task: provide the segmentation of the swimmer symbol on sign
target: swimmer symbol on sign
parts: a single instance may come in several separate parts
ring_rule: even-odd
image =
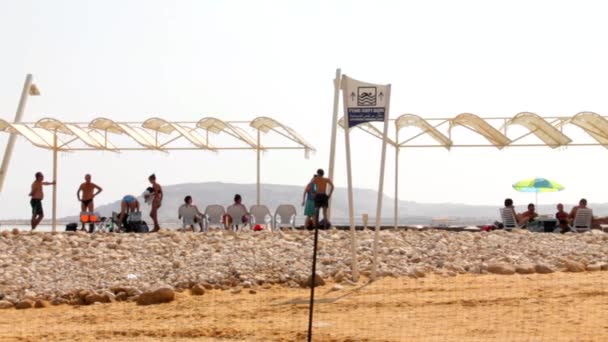
[[[357,102],[357,106],[376,106],[376,98],[377,96],[376,87],[358,87]]]

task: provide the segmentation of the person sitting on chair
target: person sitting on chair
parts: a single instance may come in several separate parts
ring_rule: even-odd
[[[514,207],[513,200],[509,198],[506,198],[504,202],[505,210],[511,210],[516,220],[518,225],[520,226],[527,222],[527,221],[528,220],[524,219],[523,214],[517,214]]]
[[[242,199],[241,195],[239,194],[235,194],[234,199],[234,203],[230,206],[229,206],[227,211],[230,212],[230,208],[232,207],[236,207],[241,208],[242,212],[244,213],[241,220],[243,224],[247,224],[249,221],[250,214],[246,207],[246,206],[241,203]],[[226,229],[231,229],[232,225],[232,219],[229,214],[225,214],[224,217],[224,223],[226,227]]]
[[[200,227],[200,231],[203,232],[203,225],[202,220],[204,216],[195,205],[192,204],[192,197],[189,195],[184,198],[185,203],[180,206],[178,210],[178,218],[183,220],[183,224],[184,232],[188,226],[194,233],[195,229],[195,224],[198,224]]]
[[[561,234],[566,232],[569,231],[568,220],[568,213],[564,211],[564,207],[562,203],[558,203],[557,206],[557,211],[555,215],[556,219],[557,219]]]
[[[127,218],[130,213],[139,212],[139,202],[135,196],[131,195],[125,195],[121,201],[121,211],[119,217],[119,224],[122,229],[126,222]]]
[[[574,220],[576,216],[577,210],[581,208],[587,208],[587,200],[584,198],[583,198],[579,200],[579,205],[572,208],[571,212],[569,213],[568,218],[569,223],[572,223]]]
[[[527,209],[528,207],[528,210],[521,214],[521,218],[517,218],[520,223],[520,224],[527,223],[533,223],[535,218],[538,217],[538,213],[535,212],[535,206],[533,203],[529,203]]]

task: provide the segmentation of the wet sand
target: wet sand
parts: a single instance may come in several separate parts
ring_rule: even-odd
[[[332,284],[317,288],[314,341],[608,341],[608,272],[561,273],[501,276],[489,275],[461,275],[454,277],[386,278],[368,285],[361,281],[357,286],[347,286],[331,292]],[[150,306],[138,306],[133,303],[125,302],[76,307],[64,305],[46,308],[21,310],[9,309],[0,311],[0,341],[74,340],[89,341],[101,340],[132,341],[148,340],[251,341],[302,341],[306,339],[309,290],[275,286],[269,289],[259,289],[255,295],[245,289],[239,294],[218,290],[207,291],[203,296],[193,296],[186,292],[179,293],[175,302]]]

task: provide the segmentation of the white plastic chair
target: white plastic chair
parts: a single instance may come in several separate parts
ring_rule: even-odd
[[[220,205],[208,205],[205,209],[204,215],[205,215],[204,219],[205,225],[205,231],[208,231],[211,226],[217,227],[224,228],[224,225],[222,220],[225,213],[226,213],[224,207]]]
[[[250,224],[251,219],[248,214],[245,207],[241,205],[230,205],[227,209],[227,213],[232,220],[230,229],[231,228],[236,231],[242,226],[244,227]],[[246,220],[243,218],[247,218]]]
[[[293,205],[287,204],[282,204],[277,207],[274,217],[274,229],[278,230],[282,227],[287,226],[295,230],[295,221],[297,213],[296,209]]]
[[[200,226],[201,231],[205,231],[203,223],[203,215],[200,214],[196,206],[192,205],[189,206],[183,205],[178,208],[178,215],[181,216],[184,229],[189,226],[195,227],[196,225]]]
[[[270,211],[268,207],[264,205],[252,205],[250,209],[250,213],[252,217],[252,225],[257,224],[264,225],[266,229],[271,228],[272,222],[272,216]]]
[[[510,209],[506,210],[508,208],[501,208],[499,209],[503,225],[504,230],[509,230],[523,228],[523,226],[518,225],[516,215],[515,217],[514,211]]]
[[[576,215],[572,224],[568,226],[572,231],[581,233],[582,232],[590,231],[592,227],[592,222],[593,214],[591,209],[587,208],[580,208],[576,210]]]

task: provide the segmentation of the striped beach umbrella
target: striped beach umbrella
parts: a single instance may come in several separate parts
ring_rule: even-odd
[[[511,186],[516,190],[522,192],[534,192],[536,195],[536,204],[539,191],[540,192],[556,192],[561,191],[565,189],[562,185],[554,181],[543,178],[535,178],[531,179],[527,179],[519,181]]]

